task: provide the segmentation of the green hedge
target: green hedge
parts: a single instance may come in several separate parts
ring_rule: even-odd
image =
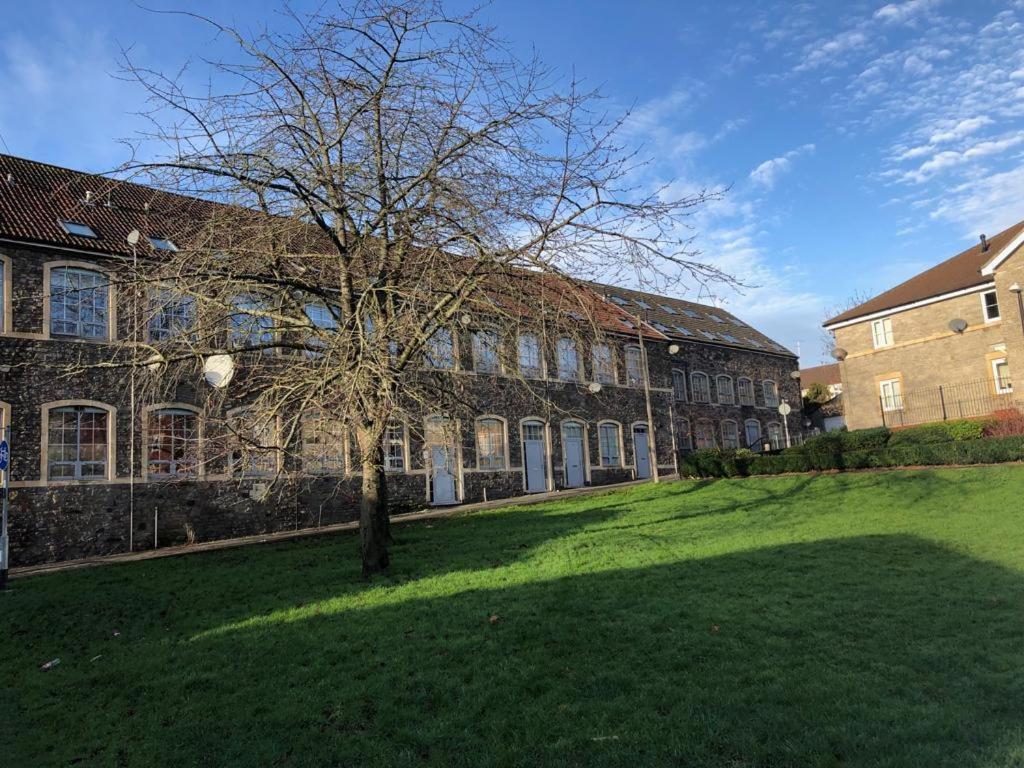
[[[684,475],[703,477],[736,477],[829,469],[854,469],[907,466],[994,463],[1024,460],[1024,434],[1006,437],[950,440],[944,442],[924,441],[893,444],[878,449],[838,450],[843,440],[837,438],[808,440],[805,445],[766,455],[754,454],[748,451],[727,451],[715,449],[702,449],[681,457],[680,469]]]
[[[894,431],[888,441],[889,446],[928,444],[958,441],[976,440],[983,437],[987,422],[976,420],[958,420],[929,424]]]

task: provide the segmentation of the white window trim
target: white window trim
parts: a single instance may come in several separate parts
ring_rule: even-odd
[[[717,399],[717,403],[724,405],[736,405],[736,392],[734,380],[728,374],[720,374],[715,376],[715,384]],[[723,380],[728,381],[730,393],[730,398],[727,402],[722,399],[722,389],[719,382]]]
[[[318,477],[341,476],[348,476],[351,470],[350,459],[349,432],[343,426],[341,437],[341,470],[311,468],[307,466],[308,455],[305,444],[305,436],[303,430],[306,424],[321,422],[323,418],[321,412],[312,412],[301,415],[299,432],[300,446],[299,457],[302,474]]]
[[[583,372],[582,359],[579,342],[575,339],[565,336],[557,338],[555,346],[555,352],[556,374],[560,381],[569,382],[582,382],[584,378]],[[569,342],[572,346],[576,358],[575,373],[574,377],[563,377],[562,362],[562,342]]]
[[[1004,356],[999,358],[992,359],[990,362],[990,369],[992,374],[994,391],[998,395],[1013,394],[1012,378],[1009,387],[1001,387],[997,367],[1001,364],[1007,364],[1008,358]]]
[[[482,375],[497,375],[503,373],[502,352],[502,340],[500,332],[494,328],[478,328],[472,332],[470,339],[470,349],[472,357],[473,371]],[[478,346],[476,341],[478,334],[492,334],[495,340],[494,353],[495,357],[494,362],[494,367],[489,370],[481,370],[479,363],[478,350]]]
[[[715,428],[715,423],[711,418],[702,417],[695,420],[694,435],[694,446],[697,451],[708,447],[698,445],[697,435],[699,434],[699,426],[702,424],[706,424],[710,426],[712,443],[711,448],[719,448],[719,441],[717,431]]]
[[[765,402],[765,408],[774,410],[780,405],[781,399],[778,384],[775,380],[762,380],[762,396]],[[771,384],[774,394],[774,398],[775,402],[772,404],[769,403],[767,395],[767,390],[765,386]]]
[[[282,468],[281,433],[281,421],[279,416],[275,416],[273,426],[273,447],[268,449],[273,458],[273,469],[267,472],[253,473],[250,466],[246,471],[237,472],[232,465],[231,454],[234,450],[234,445],[231,445],[225,457],[227,465],[225,469],[228,477],[247,479],[271,477],[280,473]],[[237,430],[230,426],[231,420],[257,410],[250,406],[240,406],[229,410],[225,414],[228,427],[227,437],[232,441],[236,440]]]
[[[882,349],[894,346],[894,335],[891,317],[884,317],[871,321],[871,332],[873,349]],[[881,334],[878,333],[876,329],[881,329]],[[881,343],[878,342],[881,337]]]
[[[550,492],[553,487],[553,475],[551,433],[548,422],[539,416],[532,415],[519,419],[519,436],[521,479],[524,493],[527,489],[527,470],[525,458],[525,449],[524,428],[527,424],[538,425],[542,427],[544,450],[545,488]]]
[[[598,449],[599,459],[598,466],[603,469],[622,468],[625,466],[623,429],[621,422],[608,419],[604,419],[597,422],[597,427]],[[601,430],[602,426],[612,426],[616,427],[618,435],[618,463],[614,464],[604,464],[605,454],[603,448],[603,442],[601,438]]]
[[[92,262],[69,260],[50,261],[43,264],[42,323],[42,339],[51,339],[72,342],[80,342],[98,344],[103,344],[117,341],[117,310],[115,280],[113,273],[109,270]],[[53,270],[64,268],[80,269],[101,274],[107,276],[108,304],[107,331],[106,338],[99,339],[65,336],[51,336],[51,274]]]
[[[735,429],[735,439],[736,445],[731,448],[736,449],[742,447],[740,443],[739,428],[738,423],[732,419],[723,419],[720,425],[720,431],[722,438],[722,448],[729,448],[725,445],[726,439],[725,424],[731,424]]]
[[[205,466],[203,454],[205,424],[200,411],[197,407],[191,404],[179,402],[165,402],[143,407],[140,414],[141,422],[140,428],[142,449],[141,454],[142,467],[140,475],[148,480],[153,479],[162,481],[175,480],[194,480],[205,476]],[[149,425],[150,417],[153,413],[165,410],[182,410],[191,412],[196,418],[196,440],[197,444],[196,461],[196,471],[191,474],[175,474],[153,473],[149,472]]]
[[[0,254],[0,270],[2,270],[2,283],[0,283],[0,316],[0,335],[12,334],[13,330],[13,309],[12,305],[13,289],[13,274],[12,259],[7,256]]]
[[[892,378],[878,381],[878,390],[881,408],[885,412],[895,412],[904,410],[903,409],[902,379],[898,378]],[[886,407],[887,398],[884,392],[884,386],[893,384],[899,385],[899,394],[893,393],[889,396],[892,400],[898,398],[898,403],[895,403],[893,407]],[[892,391],[891,385],[889,390]]]
[[[754,380],[748,377],[739,377],[736,381],[736,400],[739,405],[744,406],[756,406],[756,389],[754,386]],[[749,383],[750,391],[749,402],[745,401],[742,391],[742,385],[743,381]]]
[[[402,420],[398,421],[391,421],[386,424],[381,438],[383,455],[382,456],[383,471],[388,474],[406,474],[411,472],[410,457],[411,459],[409,429],[407,421]],[[403,462],[403,467],[399,469],[388,467],[388,454],[387,449],[388,443],[387,430],[392,426],[400,426],[402,430],[402,437],[401,441]]]
[[[508,471],[510,463],[509,450],[509,439],[507,419],[495,414],[485,414],[474,418],[474,442],[475,464],[477,471],[488,472]],[[503,451],[503,465],[497,468],[489,467],[481,467],[480,458],[481,453],[477,428],[480,422],[486,420],[494,420],[501,423]]]
[[[691,372],[690,377],[690,402],[697,404],[712,404],[711,393],[711,377],[703,371],[696,370]],[[694,384],[694,378],[702,375],[707,383],[707,400],[697,400],[697,394],[698,388]]]
[[[676,368],[671,369],[672,385],[672,396],[674,402],[688,402],[689,382],[686,373],[682,369]],[[677,373],[681,378],[684,387],[681,398],[676,390],[676,377]]]
[[[522,377],[528,379],[541,380],[546,378],[546,356],[544,352],[544,344],[541,335],[530,331],[517,333],[515,340],[515,348],[516,370]],[[539,360],[539,371],[527,373],[523,369],[521,349],[520,341],[524,337],[531,337],[536,341]]]
[[[581,419],[572,418],[561,421],[559,432],[561,441],[562,467],[562,473],[563,483],[566,482],[567,474],[567,467],[565,447],[565,427],[568,425],[576,425],[581,428],[583,447],[583,454],[582,459],[583,463],[585,483],[591,483],[591,473],[589,443],[589,431],[587,423]]]
[[[999,302],[998,294],[996,289],[980,292],[979,296],[981,304],[983,321],[986,325],[994,323],[1000,322],[1002,318],[1001,316],[1002,308]],[[988,317],[988,310],[985,298],[990,294],[995,295],[997,303],[998,310],[1000,314],[993,318]]]
[[[686,450],[693,450],[694,446],[693,434],[689,418],[678,418],[676,426],[680,428],[685,424],[685,432],[681,429],[677,430],[677,449]],[[682,435],[685,439],[682,443],[679,439],[679,435]]]
[[[639,388],[644,386],[645,377],[645,373],[644,369],[645,365],[643,349],[639,345],[631,344],[623,347],[623,361],[625,380],[626,386]],[[632,380],[630,376],[629,365],[630,353],[635,351],[638,359],[639,371],[639,376],[637,380]]]
[[[40,480],[43,485],[66,485],[112,483],[116,477],[116,464],[117,408],[103,402],[88,400],[59,400],[41,404],[40,465]],[[48,476],[49,418],[50,411],[62,407],[90,407],[107,411],[107,444],[106,473],[103,478],[87,479],[58,479],[50,480]]]
[[[591,353],[592,378],[595,383],[611,385],[617,385],[618,381],[615,351],[612,345],[606,343],[592,344]],[[603,349],[608,352],[608,363],[610,370],[610,381],[602,381],[598,375],[598,368],[596,350]]]
[[[823,326],[827,330],[832,331],[842,328],[860,324],[879,318],[893,316],[898,313],[908,310],[944,301],[948,299],[966,295],[990,289],[996,287],[992,281],[983,284],[931,297],[918,301],[892,307],[839,322]]]

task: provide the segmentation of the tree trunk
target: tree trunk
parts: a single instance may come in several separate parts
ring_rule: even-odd
[[[383,467],[383,453],[379,440],[373,440],[362,446],[362,496],[360,506],[360,531],[362,570],[364,577],[385,571],[389,564],[388,544],[390,537],[386,479]]]

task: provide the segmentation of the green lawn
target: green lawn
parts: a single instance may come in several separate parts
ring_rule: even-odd
[[[355,537],[340,535],[17,580],[0,601],[0,765],[7,766],[584,766],[1024,766],[1024,466],[674,483],[398,527],[392,575],[367,584],[359,579]],[[60,666],[41,672],[40,664],[57,656]]]

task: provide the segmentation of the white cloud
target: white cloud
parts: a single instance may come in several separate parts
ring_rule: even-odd
[[[873,15],[874,19],[887,24],[897,24],[906,23],[923,13],[930,10],[939,4],[938,0],[907,0],[901,3],[891,3],[880,8]]]
[[[851,51],[866,47],[871,40],[865,31],[858,29],[852,29],[840,33],[830,38],[819,40],[805,47],[803,59],[795,69],[799,72],[809,70],[830,64]]]
[[[810,153],[815,150],[815,144],[806,144],[798,148],[791,150],[783,155],[763,162],[750,173],[749,178],[753,183],[769,190],[773,188],[779,176],[789,170],[792,160],[803,154]]]
[[[931,144],[937,144],[957,140],[977,131],[978,130],[993,123],[992,119],[986,116],[981,116],[964,119],[959,121],[950,128],[943,130],[932,135],[929,140]]]

